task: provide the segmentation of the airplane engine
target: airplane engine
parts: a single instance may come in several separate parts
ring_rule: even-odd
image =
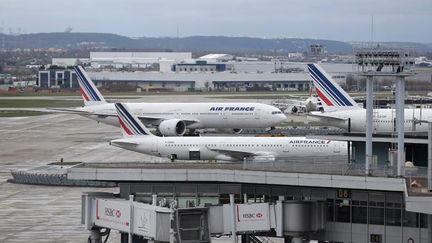
[[[240,134],[242,131],[242,129],[235,128],[233,129],[217,129],[218,132],[228,134]]]
[[[160,133],[165,136],[181,136],[185,134],[186,130],[186,126],[185,122],[179,119],[172,119],[168,120],[165,120],[160,123],[158,128]]]

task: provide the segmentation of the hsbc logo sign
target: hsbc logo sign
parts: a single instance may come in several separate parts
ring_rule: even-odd
[[[122,215],[120,210],[111,208],[105,208],[104,215],[111,217],[120,218],[121,216]]]
[[[259,212],[257,213],[246,213],[242,214],[242,218],[245,219],[261,219],[263,216],[263,214]]]
[[[110,199],[96,199],[96,216],[95,225],[115,229],[126,232],[129,230],[130,210],[130,203],[126,201],[126,202],[120,200]]]
[[[270,218],[269,216],[270,212],[270,208],[268,203],[255,203],[251,204],[236,204],[236,226],[238,231],[265,231],[270,230]]]

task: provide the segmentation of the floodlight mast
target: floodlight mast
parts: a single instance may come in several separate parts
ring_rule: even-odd
[[[408,52],[401,49],[391,48],[383,48],[378,45],[374,47],[368,47],[358,48],[354,50],[355,54],[355,59],[359,69],[358,75],[366,77],[367,98],[366,109],[366,135],[365,174],[367,175],[371,174],[370,166],[373,160],[372,145],[373,121],[373,81],[375,76],[388,76],[396,78],[396,123],[398,155],[397,156],[397,176],[404,176],[404,163],[405,159],[404,144],[404,116],[405,77],[414,75],[412,72],[406,72],[415,63]]]

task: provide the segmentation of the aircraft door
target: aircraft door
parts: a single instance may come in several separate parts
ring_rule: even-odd
[[[334,147],[333,152],[336,153],[340,153],[341,149],[340,147],[340,143],[336,143],[336,145]]]
[[[283,144],[283,152],[289,152],[289,144]]]
[[[254,114],[255,119],[259,120],[261,117],[260,118],[261,114],[261,109],[255,109]]]
[[[156,141],[154,142],[152,142],[151,147],[151,152],[157,153],[158,151],[158,142]]]
[[[200,154],[200,150],[198,149],[192,149],[190,150],[189,151],[189,159],[192,160],[199,160],[201,159]]]
[[[226,120],[228,115],[228,111],[222,111],[222,116],[223,120]]]

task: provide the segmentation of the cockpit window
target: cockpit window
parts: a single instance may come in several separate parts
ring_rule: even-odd
[[[282,114],[282,112],[280,111],[272,111],[272,115],[277,114]]]

